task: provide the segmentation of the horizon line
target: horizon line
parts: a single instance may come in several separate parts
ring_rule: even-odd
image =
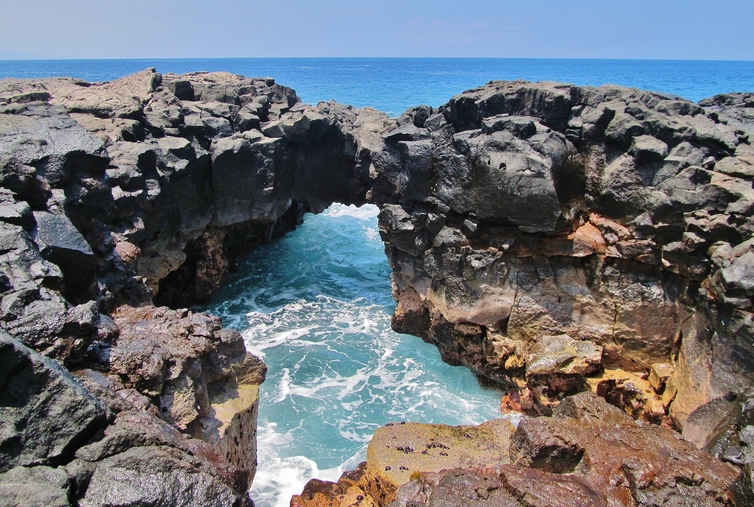
[[[341,60],[352,59],[401,59],[405,60],[416,59],[473,60],[543,60],[630,61],[681,62],[723,62],[754,63],[754,59],[750,60],[734,59],[702,59],[680,58],[632,58],[610,57],[507,57],[499,56],[495,57],[485,56],[221,56],[223,57],[214,56],[210,57],[124,57],[102,58],[75,58],[71,57],[37,58],[0,58],[0,62],[34,62],[57,61],[159,61],[182,60],[265,60],[306,59],[310,60],[323,59]]]

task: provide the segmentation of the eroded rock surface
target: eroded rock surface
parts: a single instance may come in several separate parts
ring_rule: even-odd
[[[177,307],[204,301],[223,283],[237,256],[295,227],[305,211],[320,211],[333,202],[365,203],[375,175],[370,172],[370,157],[387,122],[386,115],[331,103],[303,106],[294,91],[268,79],[251,79],[226,73],[163,76],[151,69],[108,83],[90,83],[68,78],[0,81],[0,324],[17,341],[75,372],[79,380],[66,387],[110,408],[110,419],[96,418],[97,435],[81,420],[82,435],[57,432],[60,443],[46,441],[29,419],[30,438],[23,437],[21,415],[4,411],[4,445],[9,455],[2,470],[18,465],[67,466],[70,478],[61,491],[82,505],[156,503],[164,505],[243,504],[256,468],[256,425],[259,385],[264,379],[265,365],[247,353],[239,334],[221,328],[218,318],[152,306],[152,301]],[[52,386],[46,385],[16,404],[30,412],[69,410],[67,403],[30,402]],[[37,484],[43,475],[22,470],[11,478]],[[18,368],[9,370],[9,389],[24,378]]]
[[[672,364],[672,371],[648,402],[659,404],[679,428],[696,408],[730,392],[743,393],[752,382],[754,347],[752,337],[751,243],[753,206],[751,129],[749,95],[722,96],[703,102],[710,110],[675,97],[612,86],[589,88],[550,83],[496,82],[464,93],[419,121],[409,112],[384,137],[386,146],[374,161],[381,178],[373,194],[381,204],[380,228],[393,271],[393,286],[398,305],[392,324],[396,330],[416,334],[438,345],[446,361],[466,365],[477,373],[515,390],[524,407],[547,414],[561,396],[588,388],[584,378],[606,369],[647,376],[653,364]],[[652,420],[662,419],[654,407],[646,411]],[[613,399],[633,398],[625,389]],[[626,410],[641,415],[635,406]]]
[[[391,265],[397,307],[392,326],[436,343],[447,361],[465,366],[508,389],[504,407],[550,415],[564,396],[590,388],[635,417],[678,427],[697,445],[749,471],[749,388],[754,378],[752,236],[753,170],[751,94],[729,94],[694,104],[675,97],[612,86],[589,88],[549,83],[495,82],[457,96],[439,110],[420,105],[394,120],[379,112],[331,103],[302,105],[294,91],[268,79],[251,79],[226,73],[160,74],[150,69],[109,83],[87,83],[72,79],[0,80],[0,321],[15,351],[26,350],[52,372],[56,361],[77,374],[57,387],[109,408],[92,419],[96,434],[68,435],[71,443],[54,444],[36,436],[18,447],[18,431],[2,430],[8,455],[3,478],[25,500],[53,505],[63,496],[84,503],[243,504],[254,469],[257,390],[265,368],[246,354],[239,336],[221,329],[217,319],[151,305],[181,307],[204,301],[223,283],[237,256],[294,228],[306,211],[320,211],[333,202],[380,205],[380,229]],[[431,482],[451,495],[500,483],[518,500],[532,477],[555,490],[582,491],[584,505],[614,494],[597,484],[584,488],[578,441],[556,468],[439,473]],[[660,502],[672,486],[700,502],[729,501],[727,472],[673,482],[623,463],[621,472],[639,485],[629,491],[636,502]],[[366,502],[353,477],[335,487],[344,501]],[[443,495],[415,500],[442,504]],[[131,486],[138,482],[155,484],[149,491]],[[198,485],[193,497],[186,484]]]
[[[491,437],[489,430],[492,421],[477,427],[448,428],[438,434],[435,425],[396,425],[380,428],[371,442],[367,462],[355,471],[346,473],[337,484],[313,481],[291,502],[298,507],[333,504],[345,506],[346,491],[355,491],[363,504],[396,507],[419,506],[507,506],[511,507],[614,506],[646,507],[659,505],[742,506],[751,504],[753,490],[746,472],[717,460],[671,430],[638,422],[593,393],[585,392],[565,399],[550,417],[523,418],[514,431],[498,432],[493,439],[453,438],[479,432]],[[412,437],[416,443],[432,433],[438,437],[428,443],[455,455],[435,461],[411,459],[411,472],[405,470],[406,457],[384,448]],[[457,459],[468,452],[471,459]],[[380,473],[369,472],[378,468]]]
[[[381,506],[394,500],[396,490],[418,472],[431,472],[455,468],[477,468],[490,467],[507,462],[510,438],[515,428],[509,421],[501,419],[487,422],[477,426],[462,426],[428,425],[412,423],[396,423],[377,429],[369,445],[364,480],[364,489]]]

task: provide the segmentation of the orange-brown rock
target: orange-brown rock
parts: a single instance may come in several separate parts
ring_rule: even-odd
[[[396,490],[418,472],[433,472],[448,468],[473,468],[488,467],[507,462],[509,439],[515,428],[508,420],[500,419],[490,421],[477,426],[460,426],[432,425],[412,423],[395,423],[379,428],[375,433],[368,447],[366,467],[363,487],[378,504],[385,505],[393,501]]]
[[[364,476],[366,469],[366,463],[362,462],[356,470],[345,472],[336,483],[314,479],[309,481],[300,495],[294,495],[290,502],[290,507],[376,507],[374,500],[369,494],[364,491]]]
[[[649,380],[645,379],[646,375],[617,369],[606,369],[598,374],[587,378],[586,381],[591,391],[604,398],[611,404],[621,409],[633,418],[657,424],[662,424],[668,427],[674,427],[673,421],[667,415],[667,402],[663,402],[663,398]]]
[[[634,421],[630,416],[591,393],[583,393],[566,399],[555,409],[552,417],[524,418],[511,438],[509,463],[491,467],[459,468],[415,475],[397,491],[392,507],[425,505],[436,506],[499,506],[524,507],[601,506],[652,507],[660,505],[729,506],[741,507],[751,505],[752,489],[745,473],[699,450],[671,430]]]

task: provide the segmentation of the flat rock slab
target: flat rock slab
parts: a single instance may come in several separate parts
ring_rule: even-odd
[[[393,499],[395,491],[403,484],[408,483],[412,475],[418,472],[433,472],[456,467],[475,468],[492,466],[507,462],[509,440],[515,429],[510,420],[498,419],[475,426],[461,426],[431,425],[415,423],[397,423],[379,428],[370,442],[367,453],[367,491],[381,504],[387,503]]]

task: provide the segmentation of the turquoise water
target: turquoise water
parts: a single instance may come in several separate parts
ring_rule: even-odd
[[[308,215],[302,227],[272,244],[256,249],[205,309],[222,317],[225,325],[243,332],[248,348],[264,358],[271,370],[262,388],[259,428],[259,468],[251,494],[258,507],[288,506],[289,500],[312,476],[332,480],[365,458],[365,448],[374,429],[388,422],[406,420],[452,424],[477,423],[497,416],[499,393],[481,388],[468,370],[443,364],[436,349],[415,337],[398,335],[390,331],[390,316],[395,306],[390,293],[390,272],[377,231],[376,208],[335,205],[319,216]],[[227,71],[248,76],[272,76],[280,83],[294,88],[306,103],[332,99],[357,106],[372,106],[394,116],[417,104],[439,106],[457,93],[495,79],[553,80],[583,85],[618,84],[674,94],[696,101],[719,93],[754,90],[754,62],[491,59],[471,59],[290,58],[282,59],[0,61],[0,77],[72,76],[90,81],[111,80],[153,66],[160,72]]]
[[[0,77],[28,77],[71,76],[91,81],[111,80],[154,66],[159,72],[226,71],[252,77],[272,76],[280,83],[294,88],[305,102],[312,103],[332,99],[359,107],[371,106],[395,116],[411,106],[422,104],[438,106],[446,102],[451,96],[493,80],[523,79],[533,81],[548,80],[594,86],[611,83],[674,94],[695,101],[721,93],[736,91],[754,91],[754,61],[595,60],[585,59],[484,59],[462,58],[286,58],[258,59],[188,59],[0,61]]]
[[[200,308],[222,317],[224,324],[242,332],[248,349],[264,359],[270,370],[262,387],[259,420],[259,467],[251,494],[258,507],[287,506],[291,495],[299,493],[311,477],[334,480],[366,458],[366,447],[374,430],[388,422],[409,421],[451,424],[476,424],[498,416],[500,392],[481,388],[468,369],[443,364],[436,348],[415,337],[392,333],[389,320],[395,305],[391,297],[390,271],[377,230],[377,208],[373,206],[351,207],[335,204],[320,215],[307,215],[302,226],[278,241],[255,250],[207,307]]]

